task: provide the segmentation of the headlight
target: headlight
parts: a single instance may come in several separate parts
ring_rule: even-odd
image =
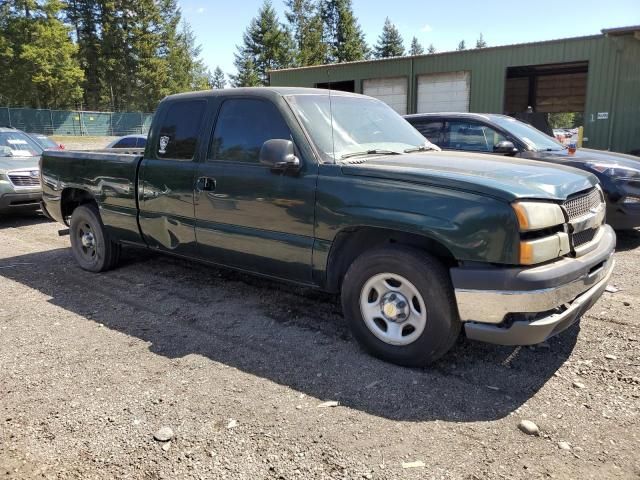
[[[587,163],[588,167],[593,170],[608,176],[619,178],[640,179],[640,169],[613,164],[597,163]]]
[[[521,239],[519,247],[519,264],[524,265],[533,265],[557,258],[570,252],[570,244],[568,234],[563,231],[547,234],[539,232],[545,236],[528,239]],[[523,201],[513,203],[512,207],[516,215],[520,229],[522,233],[556,227],[565,223],[565,217],[560,205],[548,202]]]
[[[562,224],[565,222],[564,214],[560,206],[554,203],[544,202],[523,201],[513,203],[512,206],[516,215],[521,231],[525,232],[547,228]]]

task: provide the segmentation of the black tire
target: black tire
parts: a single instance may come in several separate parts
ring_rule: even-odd
[[[70,235],[72,250],[75,258],[79,265],[85,270],[93,272],[102,272],[114,268],[118,263],[120,258],[121,246],[111,240],[101,220],[97,206],[93,204],[87,204],[77,207],[72,214],[70,224]],[[88,246],[81,240],[89,234],[93,240],[93,247]]]
[[[406,366],[419,367],[427,365],[442,357],[455,343],[460,332],[461,326],[455,302],[453,289],[448,271],[436,258],[420,250],[404,246],[387,246],[366,252],[357,258],[349,268],[342,285],[342,303],[344,315],[355,338],[371,354],[386,361]],[[382,273],[391,273],[403,277],[411,283],[422,297],[426,310],[426,321],[423,332],[413,341],[406,345],[392,345],[382,340],[375,335],[365,321],[360,305],[361,292],[369,280]]]

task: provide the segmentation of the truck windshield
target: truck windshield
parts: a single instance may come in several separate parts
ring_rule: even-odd
[[[533,150],[540,151],[557,151],[564,150],[566,147],[556,140],[530,125],[510,117],[497,117],[493,118],[494,122],[517,138],[524,142],[529,147]]]
[[[407,150],[421,150],[438,149],[423,138],[424,137],[399,115],[383,102],[369,97],[340,95],[339,93],[331,96],[323,94],[288,95],[287,99],[322,156],[324,161],[335,162],[350,157],[380,154],[382,155],[403,154]]]
[[[22,133],[17,131],[15,132],[0,132],[0,157],[31,157],[41,155],[43,150],[33,139]]]

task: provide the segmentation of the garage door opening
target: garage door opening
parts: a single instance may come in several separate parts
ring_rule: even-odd
[[[588,71],[588,62],[574,62],[570,63],[521,66],[507,68],[505,90],[504,113],[520,119],[557,138],[565,143],[572,143],[577,133],[577,128],[583,125],[583,116],[585,108]]]
[[[316,88],[329,89],[348,92],[355,93],[355,80],[349,80],[347,81],[328,82],[316,83],[315,86]]]

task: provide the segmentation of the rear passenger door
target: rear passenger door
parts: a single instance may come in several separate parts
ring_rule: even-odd
[[[259,152],[264,142],[271,139],[294,140],[290,126],[275,104],[265,98],[247,97],[226,97],[221,102],[206,159],[200,163],[197,176],[195,197],[196,229],[199,256],[205,259],[259,273],[307,283],[311,283],[311,265],[313,241],[315,189],[317,174],[316,159],[304,157],[296,147],[296,154],[302,163],[299,171],[274,171],[259,162]]]
[[[208,108],[208,101],[203,99],[195,100],[174,100],[165,105],[159,113],[159,128],[153,131],[140,168],[139,183],[140,226],[144,237],[150,247],[191,257],[195,252],[194,181],[196,170],[196,163],[199,159],[198,149]]]

